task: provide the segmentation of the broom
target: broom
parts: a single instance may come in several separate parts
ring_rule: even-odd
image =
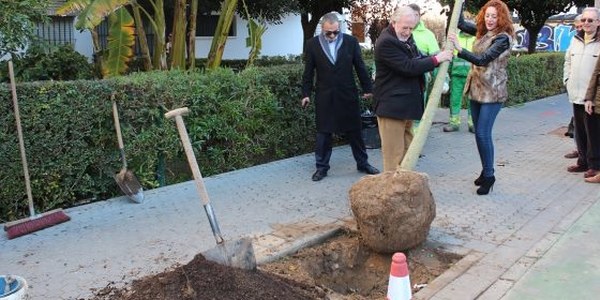
[[[6,223],[4,226],[8,239],[10,239],[31,233],[69,220],[71,219],[60,209],[53,210],[45,213],[39,214],[35,213],[31,189],[23,137],[18,104],[14,76],[12,61],[8,62],[11,89],[18,136],[24,174],[30,217],[28,218]]]

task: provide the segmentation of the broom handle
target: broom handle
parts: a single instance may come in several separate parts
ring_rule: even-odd
[[[426,108],[421,119],[417,132],[409,146],[405,155],[398,169],[413,170],[417,163],[425,143],[432,124],[432,120],[439,105],[445,77],[448,71],[449,62],[445,61],[438,68],[438,72],[433,85],[428,99]],[[452,14],[448,26],[448,33],[456,33],[459,19],[461,12],[463,0],[455,0]],[[443,48],[445,50],[454,50],[452,43],[448,42],[447,37]]]
[[[121,127],[120,124],[118,111],[117,106],[115,99],[115,95],[114,92],[111,96],[112,105],[113,117],[115,125],[115,128],[117,136],[121,159],[123,164],[122,169],[127,169],[127,163],[125,155],[123,139],[122,141]]]
[[[12,96],[15,117],[20,150],[25,180],[30,216],[33,217],[36,215],[35,213],[33,200],[30,182],[30,178],[28,170],[28,167],[25,149],[20,117],[18,102],[17,98],[13,67],[12,61],[8,61],[9,73]]]

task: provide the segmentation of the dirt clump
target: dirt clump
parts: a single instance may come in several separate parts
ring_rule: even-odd
[[[373,176],[365,176],[351,187],[349,194],[351,208],[364,244],[377,252],[384,253],[393,253],[412,248],[422,243],[426,240],[432,222],[435,217],[435,203],[429,187],[427,174],[410,171],[400,170],[386,172]]]

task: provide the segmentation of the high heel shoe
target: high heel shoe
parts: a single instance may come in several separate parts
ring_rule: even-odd
[[[477,190],[477,194],[480,195],[487,195],[492,189],[493,191],[493,186],[495,182],[495,177],[493,176],[489,177],[484,177],[480,186]]]
[[[480,175],[477,179],[474,180],[474,185],[479,186],[481,186],[483,182],[484,178],[483,174],[483,170]]]

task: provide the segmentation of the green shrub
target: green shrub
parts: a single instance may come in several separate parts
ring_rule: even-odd
[[[94,73],[93,65],[89,63],[86,57],[75,51],[71,45],[54,46],[50,46],[43,44],[33,44],[23,56],[14,60],[14,65],[15,77],[17,81],[64,80],[92,79],[96,77]],[[7,64],[4,61],[0,66],[0,77],[4,83],[9,81]]]
[[[564,61],[564,53],[560,52],[548,52],[544,53],[539,53],[524,55],[514,56],[510,58],[508,68],[508,83],[509,97],[506,106],[516,105],[564,92],[565,90],[562,80]]]
[[[122,195],[112,176],[121,169],[112,115],[110,98],[113,93],[118,104],[128,166],[147,189],[192,179],[179,139],[174,121],[164,119],[164,113],[172,109],[187,106],[192,112],[184,118],[203,175],[207,176],[310,152],[314,149],[315,136],[314,105],[304,108],[300,106],[300,88],[303,65],[297,63],[265,67],[256,67],[238,72],[228,69],[205,72],[170,71],[137,73],[107,80],[48,81],[18,84],[17,89],[34,200],[37,212]],[[4,83],[0,88],[0,167],[0,223],[25,216],[28,211],[10,90]],[[509,66],[509,106],[562,92],[562,75],[563,53],[545,53],[511,58]]]

